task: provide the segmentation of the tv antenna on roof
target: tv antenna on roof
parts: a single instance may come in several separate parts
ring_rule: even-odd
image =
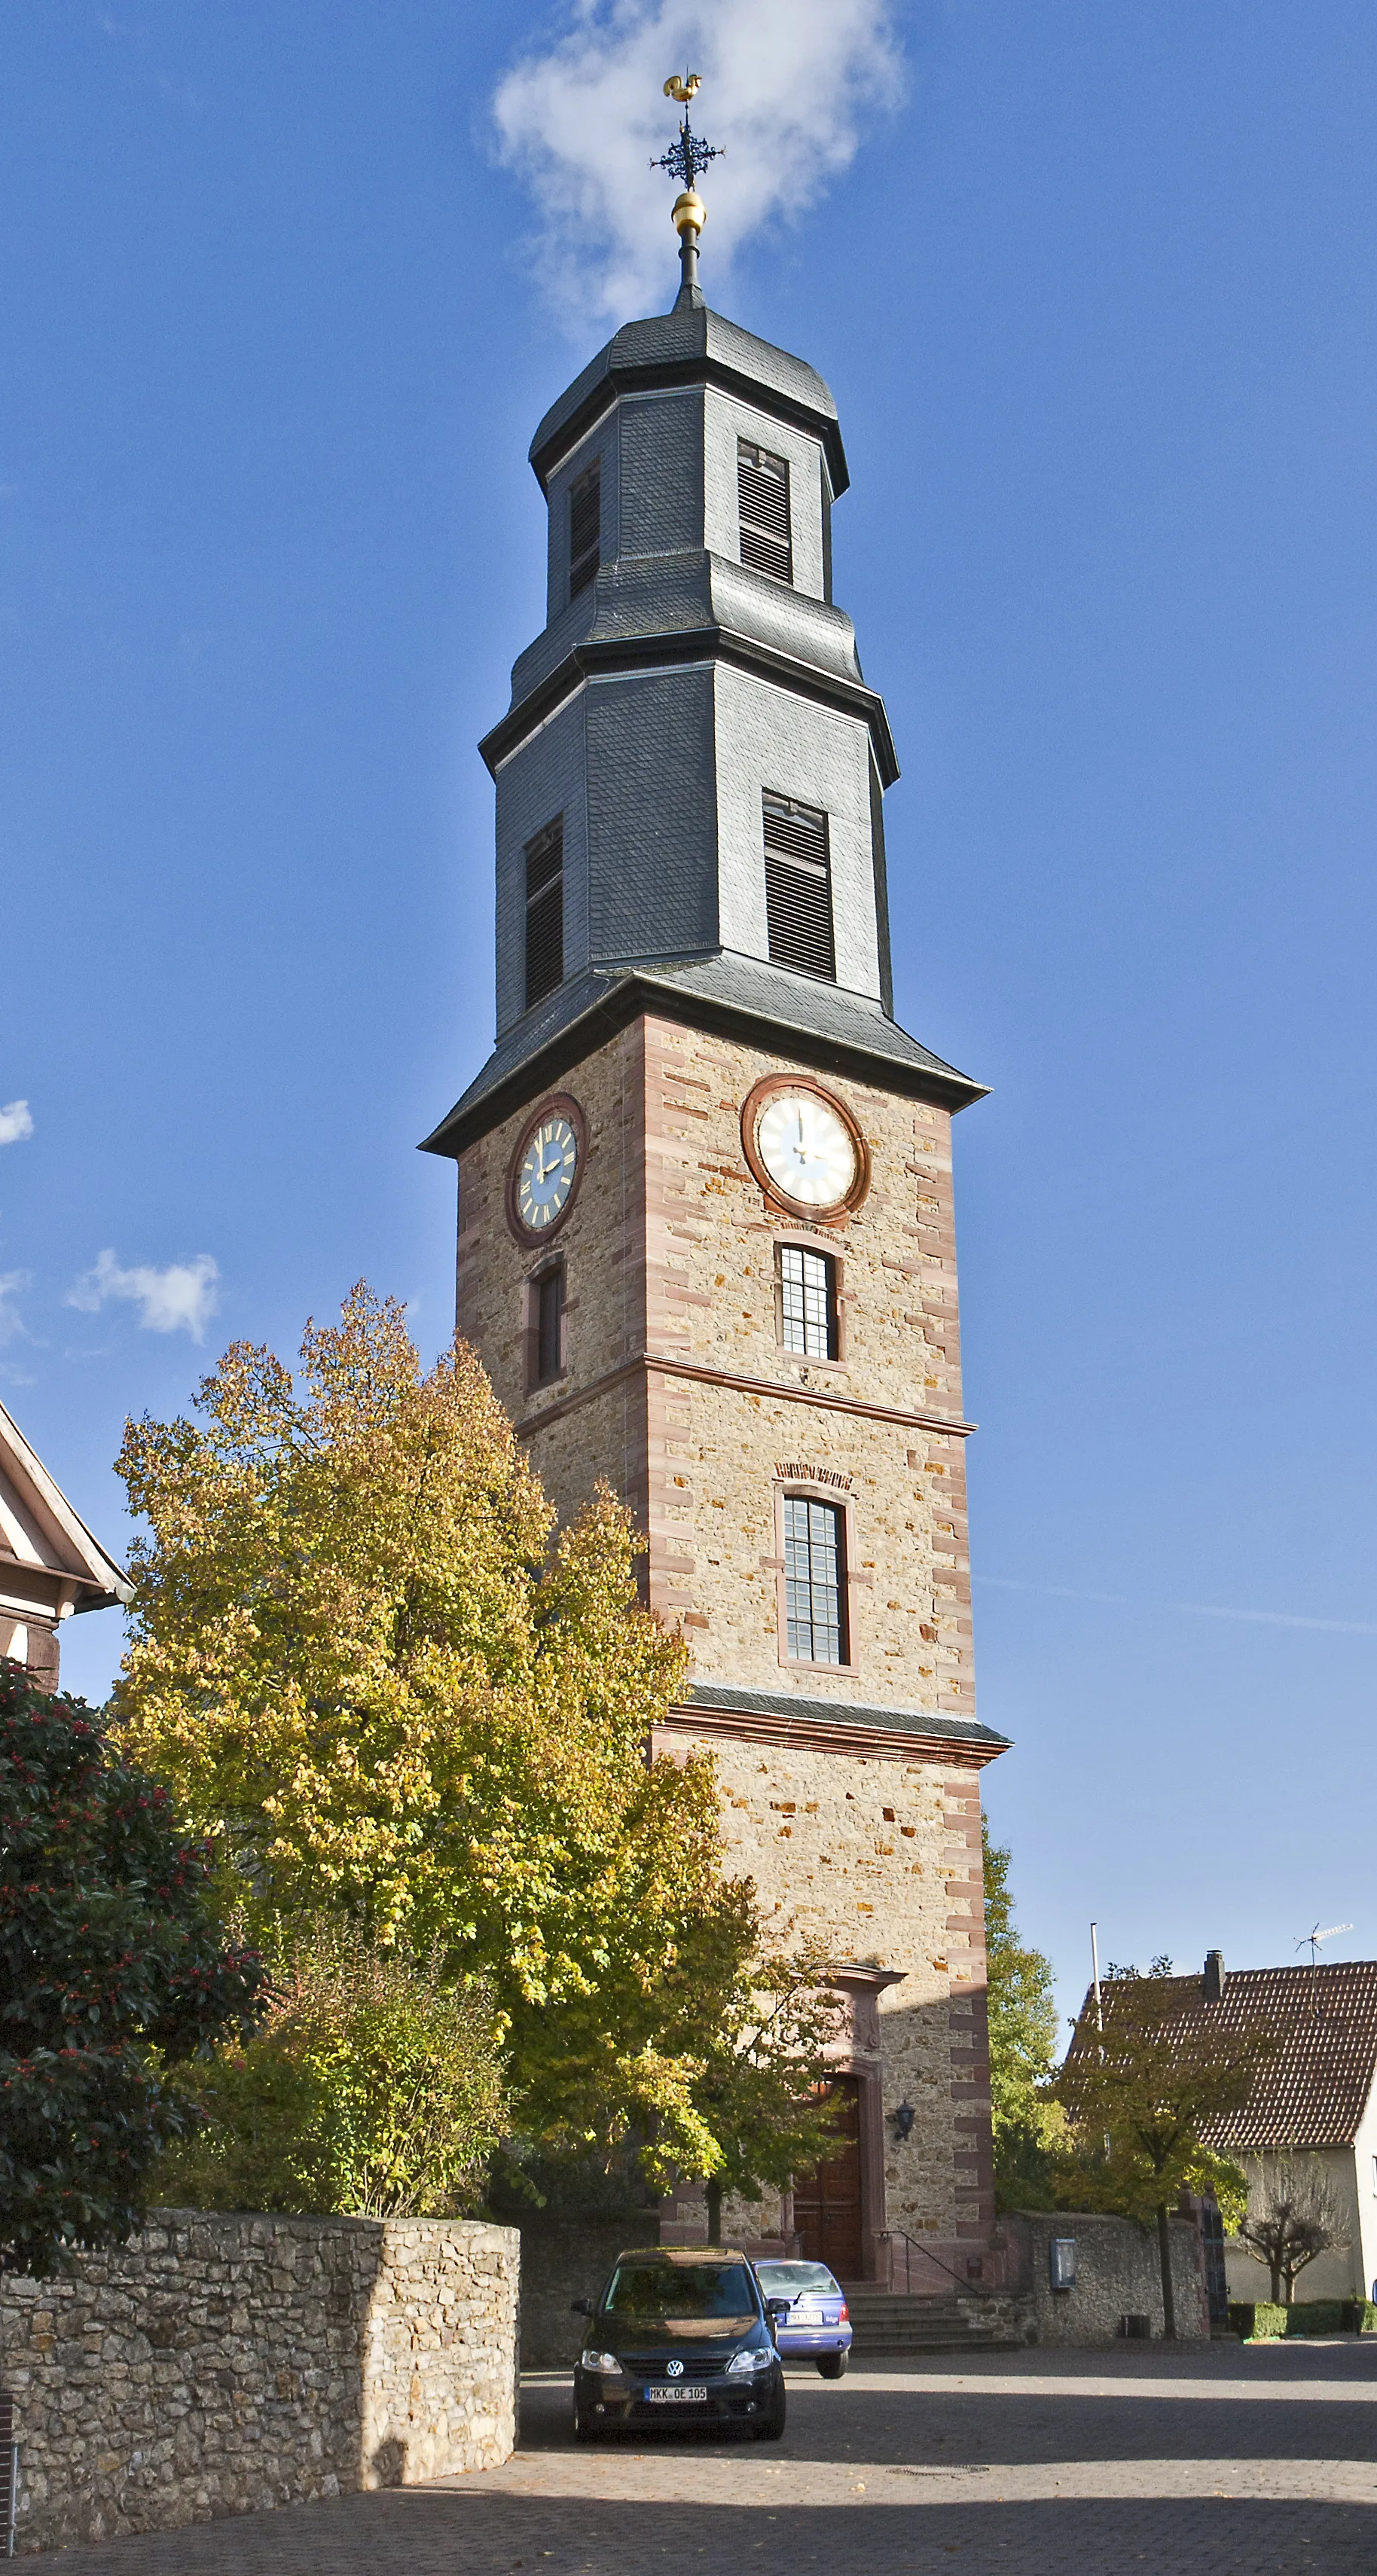
[[[1319,1946],[1324,1942],[1354,1927],[1350,1922],[1322,1928],[1317,1923],[1309,1934],[1301,1937],[1295,1944],[1297,1951],[1309,1947],[1311,1955],[1312,1980],[1311,1984],[1313,2017],[1319,2018],[1318,1992],[1314,1977]]]
[[[1311,1954],[1312,1970],[1317,1963],[1318,1948],[1322,1943],[1354,1927],[1350,1922],[1322,1928],[1317,1923],[1310,1934],[1301,1937],[1294,1945],[1297,1950],[1309,1947]]]

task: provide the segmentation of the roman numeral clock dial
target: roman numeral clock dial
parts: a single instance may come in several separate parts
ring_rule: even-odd
[[[532,1234],[542,1234],[562,1215],[573,1189],[578,1167],[578,1146],[574,1128],[568,1119],[558,1114],[544,1118],[530,1134],[520,1161],[516,1179],[516,1209],[521,1225]]]
[[[832,1219],[843,1215],[863,1197],[869,1181],[869,1153],[857,1123],[841,1101],[814,1086],[776,1076],[763,1079],[749,1096],[742,1114],[742,1138],[748,1163],[769,1198],[787,1210]]]

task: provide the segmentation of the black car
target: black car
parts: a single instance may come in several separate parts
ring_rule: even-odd
[[[786,2390],[773,2321],[789,2304],[764,2297],[747,2256],[729,2250],[655,2247],[623,2252],[597,2302],[576,2301],[574,2311],[590,2319],[584,2347],[574,2370],[575,2433],[583,2439],[624,2429],[733,2425],[757,2440],[779,2440],[785,2430]]]

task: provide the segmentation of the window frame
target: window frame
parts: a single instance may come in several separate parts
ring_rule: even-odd
[[[807,1368],[837,1369],[845,1364],[844,1295],[844,1263],[833,1247],[819,1243],[815,1236],[803,1232],[778,1234],[775,1239],[774,1301],[777,1346],[786,1359]],[[824,1261],[828,1276],[829,1332],[831,1347],[825,1355],[792,1349],[785,1339],[783,1255],[793,1250]]]
[[[792,1673],[813,1673],[841,1676],[854,1675],[858,1670],[856,1595],[860,1582],[854,1570],[856,1563],[854,1502],[849,1490],[800,1478],[776,1482],[774,1505],[776,1549],[777,1649],[779,1666]],[[843,1657],[838,1662],[804,1659],[790,1654],[788,1640],[787,1563],[785,1539],[785,1503],[800,1500],[824,1504],[837,1513],[842,1561],[838,1600],[841,1612]]]
[[[534,1394],[562,1381],[568,1373],[567,1342],[568,1296],[566,1259],[562,1251],[540,1263],[536,1269],[528,1274],[524,1283],[525,1393]],[[559,1281],[558,1343],[557,1364],[550,1372],[541,1370],[541,1320],[542,1292],[551,1280]]]

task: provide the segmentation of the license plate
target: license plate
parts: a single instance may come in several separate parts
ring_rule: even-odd
[[[682,2403],[705,2402],[708,2392],[705,2386],[698,2385],[648,2386],[644,2392],[645,2403]]]

